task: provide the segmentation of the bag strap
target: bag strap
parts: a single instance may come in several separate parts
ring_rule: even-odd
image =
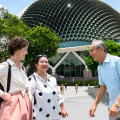
[[[7,91],[8,93],[10,89],[11,77],[11,66],[8,62],[8,72],[7,85]],[[23,72],[24,70],[24,66],[22,66]]]
[[[22,66],[23,72],[24,70],[24,66]]]
[[[10,89],[11,77],[11,66],[8,62],[8,71],[7,84],[7,91],[8,93]]]

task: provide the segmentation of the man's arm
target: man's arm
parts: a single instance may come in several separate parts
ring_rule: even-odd
[[[96,97],[92,107],[91,107],[89,111],[89,115],[90,117],[94,117],[95,116],[94,113],[96,110],[97,106],[103,97],[106,91],[106,86],[104,85],[100,85],[100,88],[99,89]]]
[[[116,102],[120,103],[120,93],[118,97],[116,100]]]

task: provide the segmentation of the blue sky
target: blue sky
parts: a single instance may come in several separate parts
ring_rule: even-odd
[[[37,0],[0,0],[0,4],[5,7],[8,11],[9,13],[14,14],[18,14],[18,13],[29,5],[36,1]]]
[[[5,7],[8,11],[9,13],[13,14],[17,14],[29,5],[36,1],[37,0],[0,0],[0,4]],[[120,13],[120,0],[100,0],[106,3],[112,7],[113,8]]]

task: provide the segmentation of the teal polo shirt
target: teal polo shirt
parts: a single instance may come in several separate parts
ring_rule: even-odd
[[[108,108],[112,107],[111,106],[115,101],[119,95],[120,93],[120,57],[115,56],[108,54],[107,55],[103,63],[104,64],[99,63],[98,70],[99,84],[102,85],[106,85],[107,90],[109,95],[109,104]]]

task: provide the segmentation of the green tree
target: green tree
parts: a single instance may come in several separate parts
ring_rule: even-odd
[[[119,56],[120,58],[120,44],[116,42],[115,42],[112,40],[107,40],[109,41],[105,42],[105,44],[107,48],[108,53],[110,53],[112,55]]]
[[[57,54],[57,49],[59,48],[59,44],[58,44],[61,40],[61,38],[57,36],[57,34],[53,31],[54,32],[50,31],[50,29],[44,26],[43,27],[41,23],[40,26],[34,27],[32,28],[34,29],[30,29],[26,37],[26,39],[28,39],[30,44],[28,49],[28,53],[29,53],[26,58],[26,65],[30,65],[30,69],[29,71],[31,74],[34,70],[34,66],[36,58],[36,56],[40,54],[44,55],[48,55],[46,56],[50,57],[56,54]]]
[[[110,53],[112,55],[119,56],[120,58],[120,44],[117,44],[119,43],[112,41],[114,40],[107,40],[109,41],[105,42],[105,44],[107,48],[108,53]],[[96,71],[97,70],[98,62],[95,62],[92,57],[88,54],[88,55],[89,56],[85,57],[85,61],[88,68],[89,69],[93,71]],[[89,54],[89,49],[88,52]]]
[[[16,16],[8,13],[8,11],[3,8],[1,8],[0,11],[1,16],[0,19],[0,62],[5,61],[9,56],[7,49],[7,46],[8,40],[12,38],[13,37],[17,36],[21,37],[25,37],[30,28],[21,21],[23,20],[21,20]]]
[[[5,23],[7,27],[6,31],[6,35],[8,39],[10,39],[16,36],[23,37],[24,38],[29,30],[30,28],[21,21],[23,20],[21,20],[16,16],[9,14],[8,15],[6,18],[6,23]]]
[[[24,62],[27,67],[29,65],[31,69],[34,65],[36,57],[39,54],[45,54],[49,57],[54,56],[57,52],[58,47],[59,49],[59,44],[58,44],[61,40],[54,31],[50,31],[50,29],[44,26],[43,27],[41,23],[40,26],[34,27],[32,29],[28,27],[28,26],[23,23],[22,19],[19,19],[18,17],[8,13],[6,9],[6,12],[4,9],[0,9],[0,14],[1,12],[2,16],[0,19],[0,49],[1,47],[0,54],[0,62],[1,62],[7,59],[9,55],[7,49],[7,44],[8,40],[16,36],[22,37],[27,39],[28,41],[29,39],[30,46],[29,44],[28,53],[29,53],[26,58],[26,62],[25,60]],[[33,68],[32,71],[34,70]]]

